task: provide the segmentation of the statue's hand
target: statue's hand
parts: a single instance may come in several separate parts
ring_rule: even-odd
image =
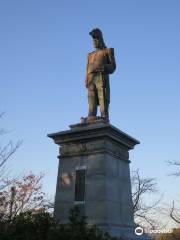
[[[85,87],[88,88],[88,83],[89,82],[85,81]]]
[[[97,69],[96,68],[96,72],[99,72],[105,74],[103,73],[107,73],[106,72],[105,66],[103,66],[101,67]]]

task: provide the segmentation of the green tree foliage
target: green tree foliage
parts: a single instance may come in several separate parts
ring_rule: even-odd
[[[104,234],[98,229],[94,226],[88,226],[85,217],[81,216],[80,212],[78,207],[76,207],[70,211],[69,223],[63,224],[54,220],[53,216],[49,213],[44,211],[36,213],[30,211],[23,213],[21,213],[14,218],[12,222],[2,221],[0,223],[0,239],[3,240],[117,240],[117,238],[111,238],[108,234]]]

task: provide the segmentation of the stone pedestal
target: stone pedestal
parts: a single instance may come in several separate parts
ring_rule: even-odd
[[[102,120],[89,123],[82,123],[70,126],[70,130],[49,134],[48,137],[52,138],[56,144],[60,145],[59,160],[59,166],[55,202],[55,218],[59,219],[63,222],[68,222],[69,210],[76,204],[81,204],[84,208],[85,213],[89,224],[95,224],[104,231],[108,232],[114,236],[123,236],[124,239],[147,239],[135,235],[134,230],[135,226],[133,216],[130,178],[129,163],[129,150],[133,149],[135,145],[140,143],[137,140],[124,133],[110,124]],[[75,192],[76,170],[78,169],[85,169],[85,191],[84,200],[80,202],[75,201]]]

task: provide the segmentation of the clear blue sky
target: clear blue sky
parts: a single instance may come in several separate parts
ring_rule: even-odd
[[[111,77],[111,94],[110,117],[112,124],[141,141],[140,145],[131,152],[130,157],[132,161],[131,169],[139,168],[142,175],[157,178],[161,190],[166,193],[166,198],[171,199],[176,196],[177,192],[178,179],[167,177],[168,172],[172,170],[166,166],[165,161],[170,160],[180,160],[180,114],[179,110],[180,102],[180,13],[180,0],[151,0],[147,1],[141,0],[92,1],[44,0],[15,0],[0,1],[0,27],[1,31],[0,46],[0,94],[0,111],[7,112],[0,124],[5,128],[11,131],[7,137],[15,141],[22,138],[25,142],[11,160],[9,166],[14,174],[31,170],[36,173],[41,171],[47,173],[44,181],[46,190],[53,195],[55,190],[58,161],[56,157],[58,153],[58,147],[45,136],[49,133],[68,129],[68,125],[78,123],[81,116],[87,116],[87,94],[84,84],[86,57],[87,53],[93,50],[92,41],[88,33],[92,28],[97,27],[102,29],[107,47],[114,47],[117,65],[117,70]]]

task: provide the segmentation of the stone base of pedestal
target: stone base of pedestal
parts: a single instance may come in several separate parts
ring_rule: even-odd
[[[129,165],[129,150],[133,149],[135,145],[139,143],[137,140],[129,136],[102,119],[95,121],[89,122],[85,121],[79,124],[71,125],[69,130],[47,135],[54,140],[54,142],[60,146],[59,165],[55,203],[55,217],[63,222],[68,222],[69,210],[76,204],[83,206],[88,223],[97,225],[98,227],[114,236],[122,236],[126,240],[144,239],[134,234],[134,228],[135,226],[133,216],[132,204],[131,187]],[[84,170],[85,177],[81,176],[79,181],[83,179],[84,183],[79,182],[79,186],[77,183],[77,170]],[[80,187],[85,188],[80,190]],[[77,190],[81,192],[76,192]]]

